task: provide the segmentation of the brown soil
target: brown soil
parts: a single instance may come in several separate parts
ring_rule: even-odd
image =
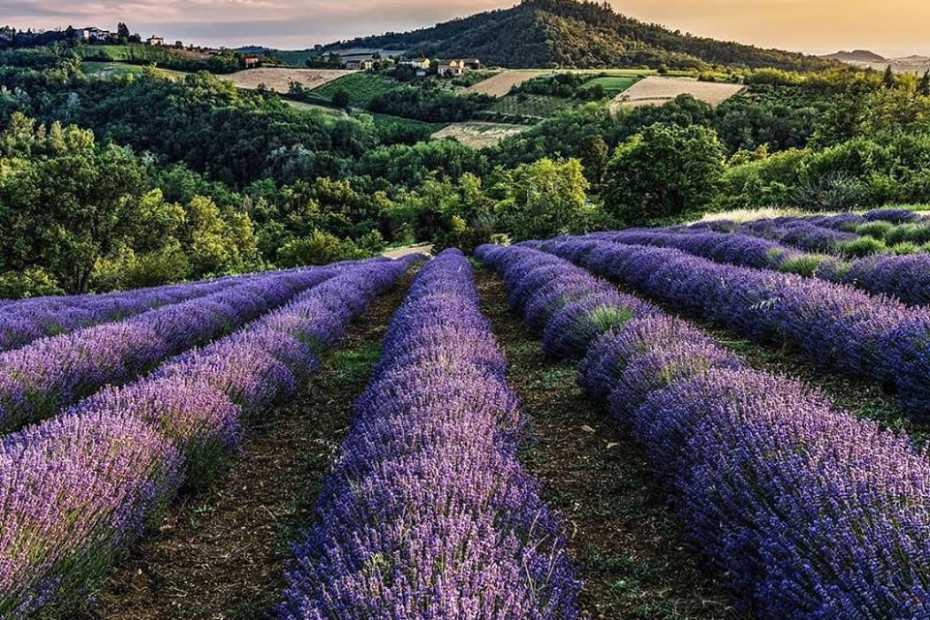
[[[262,617],[277,604],[285,586],[283,571],[290,554],[289,545],[301,527],[309,526],[321,480],[328,468],[349,424],[352,403],[363,389],[379,355],[381,339],[410,282],[409,276],[401,287],[375,301],[371,309],[352,327],[341,347],[327,356],[322,367],[293,401],[271,413],[261,428],[255,428],[227,473],[210,491],[182,497],[165,519],[163,527],[140,545],[101,589],[94,606],[79,617],[88,620],[236,619]]]
[[[503,282],[488,271],[480,268],[476,274],[484,313],[491,319],[496,336],[509,359],[509,382],[522,398],[524,411],[531,420],[531,438],[522,453],[525,466],[541,483],[544,498],[562,515],[570,549],[585,583],[580,604],[592,619],[642,618],[651,620],[692,618],[699,619],[737,618],[726,595],[710,579],[699,554],[689,548],[681,525],[666,504],[666,495],[656,483],[638,445],[632,439],[628,431],[611,421],[595,404],[586,399],[575,383],[575,371],[570,363],[549,363],[542,358],[539,340],[534,339],[507,306]]]
[[[256,68],[221,76],[220,79],[232,81],[239,88],[254,90],[263,85],[270,90],[286,95],[290,90],[290,82],[296,82],[311,90],[318,88],[337,79],[356,72],[344,70],[310,69],[278,68]]]
[[[497,74],[485,80],[466,88],[464,92],[471,94],[483,94],[498,97],[502,97],[508,94],[512,88],[532,79],[545,75],[552,74],[554,71],[546,70],[508,70]]]

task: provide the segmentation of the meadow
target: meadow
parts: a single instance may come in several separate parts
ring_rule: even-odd
[[[377,97],[396,87],[397,83],[376,73],[362,72],[344,76],[313,89],[312,94],[323,98],[330,99],[339,91],[345,91],[349,95],[349,100],[353,106],[364,107]]]
[[[376,258],[105,294],[0,301],[0,512],[0,616],[5,618],[250,617],[453,617],[461,614],[563,620],[590,617],[708,618],[923,617],[929,614],[930,465],[922,448],[930,435],[929,254],[896,248],[930,241],[930,222],[920,211],[899,209],[700,221],[692,224],[623,230],[479,247],[471,259],[453,248],[427,258],[415,248]]]

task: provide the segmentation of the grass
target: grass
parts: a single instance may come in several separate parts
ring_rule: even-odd
[[[162,62],[168,60],[175,60],[179,57],[167,48],[154,47],[136,44],[126,45],[104,45],[80,46],[76,47],[76,53],[82,57],[98,61],[111,62],[128,62],[153,63]]]
[[[286,99],[282,99],[286,104],[293,108],[301,111],[314,112],[319,112],[337,118],[347,118],[348,116],[346,112],[337,108]]]
[[[398,86],[396,81],[377,73],[363,72],[348,75],[328,83],[312,91],[313,94],[329,100],[340,90],[348,92],[351,105],[358,107],[367,107],[372,100]]]
[[[183,72],[152,67],[147,67],[143,65],[132,65],[121,62],[83,61],[82,68],[85,74],[104,79],[110,79],[116,77],[123,77],[128,75],[141,76],[146,69],[150,69],[160,77],[171,79],[177,79],[182,78],[187,74]]]
[[[614,76],[598,77],[588,81],[584,85],[585,89],[601,86],[604,90],[607,96],[612,99],[629,88],[639,80],[639,75],[622,75],[620,76]]]
[[[409,131],[424,132],[425,137],[423,139],[428,139],[429,135],[442,128],[445,124],[437,123],[432,123],[384,114],[365,112],[374,119],[374,123],[376,128],[387,131],[394,131],[404,129]]]
[[[483,118],[493,118],[501,120],[508,119],[521,119],[542,120],[554,115],[561,110],[574,105],[571,100],[550,96],[526,94],[517,94],[503,97],[494,103],[486,112],[479,115]]]

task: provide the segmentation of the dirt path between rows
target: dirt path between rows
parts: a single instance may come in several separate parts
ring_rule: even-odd
[[[540,341],[532,337],[517,316],[508,309],[503,281],[484,268],[476,272],[483,312],[491,319],[494,331],[509,360],[509,382],[523,400],[523,410],[531,418],[531,440],[522,452],[523,465],[542,482],[543,497],[562,515],[571,551],[585,584],[580,604],[591,618],[615,620],[631,618],[662,620],[740,618],[731,608],[729,598],[719,590],[702,565],[700,556],[688,547],[682,527],[666,504],[664,492],[658,487],[639,448],[626,430],[611,421],[575,384],[575,370],[570,363],[551,363],[542,359]]]
[[[277,604],[285,586],[283,571],[290,554],[289,545],[301,528],[310,525],[320,483],[349,425],[352,403],[365,387],[372,368],[379,356],[381,341],[394,310],[398,307],[410,283],[409,275],[394,291],[376,301],[352,328],[340,347],[326,356],[321,371],[315,374],[296,399],[272,413],[262,428],[255,428],[224,477],[208,492],[183,497],[171,510],[159,532],[147,538],[104,585],[94,607],[80,616],[81,620],[255,619],[263,617]]]

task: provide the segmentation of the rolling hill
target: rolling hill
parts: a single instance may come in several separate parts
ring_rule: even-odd
[[[519,68],[561,66],[584,68],[657,66],[664,65],[674,69],[702,68],[719,65],[807,70],[831,66],[835,61],[801,54],[698,37],[643,22],[615,13],[609,5],[571,0],[525,0],[520,4],[509,9],[495,10],[409,32],[366,37],[327,46],[324,50],[333,51],[350,48],[381,48],[405,50],[409,54],[421,54],[431,57],[478,57],[487,65]]]
[[[833,59],[845,62],[877,62],[879,63],[889,61],[882,56],[869,50],[861,50],[847,51],[843,50],[832,54],[824,56],[824,58]]]

